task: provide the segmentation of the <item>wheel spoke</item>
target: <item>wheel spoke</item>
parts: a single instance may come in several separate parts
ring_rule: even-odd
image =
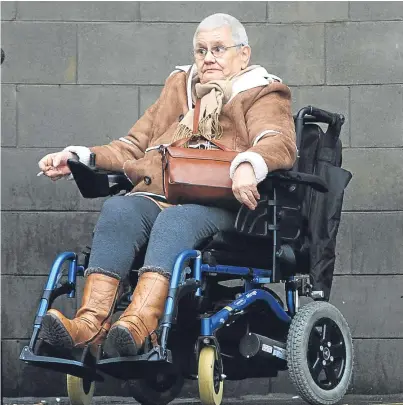
[[[322,337],[322,334],[318,327],[314,327],[316,328],[313,328],[313,332],[315,333],[312,335],[320,341]]]
[[[317,350],[318,350],[321,343],[321,334],[315,327],[314,332],[311,336],[312,343],[314,346],[316,351]]]
[[[326,376],[328,380],[332,385],[333,386],[337,385],[338,380],[334,369],[333,365],[329,365],[325,367],[325,370]]]
[[[343,343],[338,343],[333,346],[332,346],[331,350],[332,356],[336,359],[343,358],[344,360],[345,356],[345,348]]]
[[[318,379],[318,377],[323,368],[322,362],[321,361],[319,357],[318,357],[313,365],[311,369],[311,374],[314,380],[317,381]]]
[[[328,329],[329,329],[328,325],[325,321],[322,326],[322,334],[321,339],[322,337],[323,342],[327,339],[329,338],[329,333]]]

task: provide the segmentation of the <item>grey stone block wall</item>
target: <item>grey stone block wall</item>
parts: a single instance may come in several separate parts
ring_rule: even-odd
[[[354,176],[347,190],[338,240],[336,271],[331,301],[341,309],[351,326],[356,350],[356,370],[351,391],[357,393],[393,393],[403,391],[401,372],[403,368],[403,179],[403,2],[32,2],[1,2],[2,40],[5,60],[2,66],[2,281],[2,380],[4,396],[65,395],[65,384],[62,374],[38,371],[20,362],[17,357],[30,335],[34,316],[50,265],[58,253],[68,250],[78,251],[91,241],[91,233],[103,201],[85,201],[70,181],[51,182],[37,175],[39,158],[70,144],[81,145],[103,144],[126,134],[132,125],[157,98],[165,79],[177,64],[191,64],[192,37],[198,21],[216,11],[233,14],[245,24],[252,48],[252,62],[261,64],[286,82],[293,92],[293,111],[310,104],[346,115],[341,137],[344,148],[344,165]],[[253,382],[258,394],[294,391],[285,372],[276,379]],[[131,395],[127,384],[109,379],[96,393]],[[252,393],[252,381],[228,385],[228,396]],[[71,316],[79,304],[79,293],[76,299],[61,298],[58,306]],[[196,395],[195,385],[186,384],[182,395]]]

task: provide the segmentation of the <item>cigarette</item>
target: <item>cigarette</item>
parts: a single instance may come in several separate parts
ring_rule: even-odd
[[[37,173],[37,177],[38,177],[44,174],[44,172],[40,171],[41,172]]]

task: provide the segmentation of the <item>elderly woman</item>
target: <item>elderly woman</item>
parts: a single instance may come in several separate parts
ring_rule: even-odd
[[[209,140],[214,139],[239,153],[232,162],[229,174],[233,182],[233,192],[237,200],[252,210],[256,207],[259,194],[256,185],[264,179],[269,171],[291,168],[296,156],[295,132],[290,103],[290,89],[258,65],[249,66],[251,51],[244,27],[236,18],[223,14],[215,14],[208,17],[200,23],[193,38],[194,62],[193,66],[179,66],[167,79],[159,98],[132,127],[128,135],[106,145],[91,147],[69,146],[60,152],[47,155],[38,163],[44,174],[54,181],[70,174],[66,161],[75,153],[83,163],[88,164],[91,151],[96,154],[96,166],[103,169],[124,172],[135,188],[127,196],[115,196],[105,202],[96,225],[88,268],[85,273],[85,284],[82,305],[73,320],[69,320],[56,310],[50,309],[43,320],[43,338],[52,345],[68,348],[104,343],[105,350],[123,356],[136,354],[141,350],[145,340],[157,328],[168,292],[170,274],[177,255],[183,250],[197,248],[202,241],[216,233],[233,229],[236,214],[222,208],[190,204],[171,206],[165,200],[162,186],[161,157],[157,147],[185,137],[192,136],[186,147],[211,147]],[[126,277],[139,250],[148,243],[146,256],[131,303],[115,324],[111,325],[111,316],[120,294],[122,281]],[[202,99],[197,137],[192,135],[194,107],[197,99]]]

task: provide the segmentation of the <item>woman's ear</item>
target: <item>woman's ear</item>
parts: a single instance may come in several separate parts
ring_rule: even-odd
[[[242,70],[246,69],[249,63],[251,55],[251,49],[249,45],[246,45],[245,47],[244,45],[241,51],[242,65]]]

